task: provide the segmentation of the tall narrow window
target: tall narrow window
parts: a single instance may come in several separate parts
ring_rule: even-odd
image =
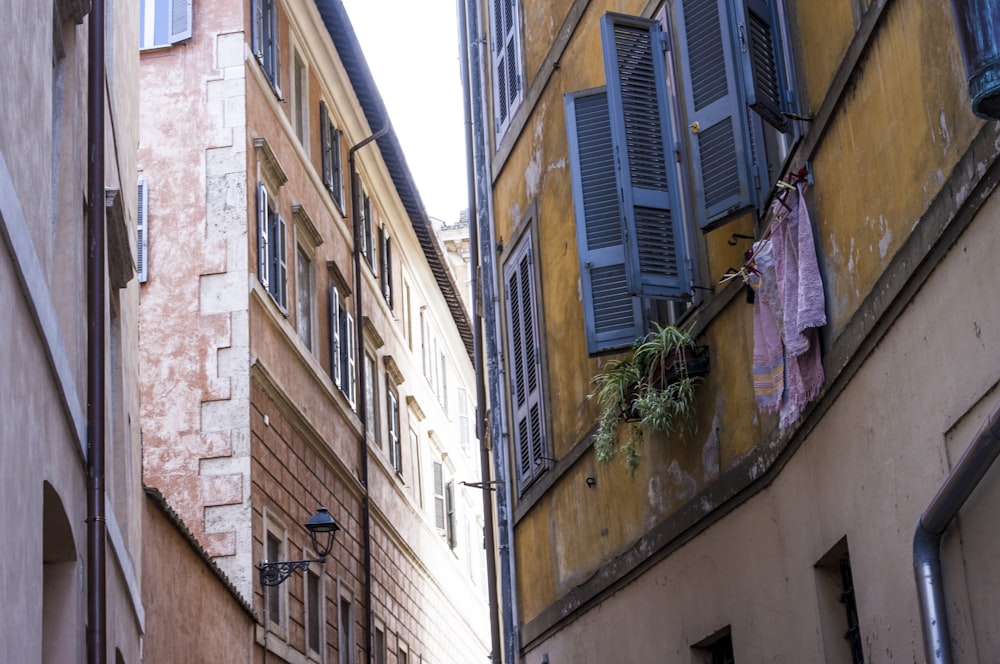
[[[312,261],[300,245],[297,250],[296,275],[296,320],[299,337],[310,351],[314,351],[313,344],[313,302],[315,298],[315,292]]]
[[[520,24],[515,0],[492,0],[493,11],[491,15],[493,41],[491,64],[493,79],[494,108],[495,116],[495,130],[498,135],[502,134],[510,124],[511,117],[521,100],[520,51]]]
[[[283,313],[287,314],[287,273],[286,250],[286,224],[277,211],[275,201],[270,197],[262,182],[258,187],[258,278]]]
[[[341,366],[343,373],[341,380],[341,388],[352,408],[356,406],[357,381],[356,376],[356,331],[353,316],[341,310],[341,316],[342,330],[341,328],[342,350]]]
[[[519,488],[523,492],[546,468],[547,453],[545,431],[546,421],[542,390],[542,371],[539,332],[541,328],[537,302],[538,298],[530,231],[514,250],[504,266],[504,282],[506,307],[507,356],[513,424],[512,434],[516,464],[516,476]]]
[[[398,397],[392,383],[391,378],[386,377],[387,389],[386,393],[387,399],[387,421],[388,429],[387,434],[389,445],[389,451],[391,464],[394,471],[401,474],[402,472],[402,454],[400,436],[400,410]]]
[[[147,181],[143,179],[138,182],[137,237],[137,265],[138,281],[145,284],[148,279],[148,188]]]
[[[432,377],[433,373],[431,361],[430,348],[430,331],[427,311],[422,307],[420,313],[421,344],[422,364],[423,373],[428,382],[432,382]]]
[[[341,595],[339,603],[338,640],[339,664],[355,664],[354,651],[353,606],[350,598]]]
[[[375,664],[386,664],[386,641],[384,627],[376,624],[374,632],[373,655],[373,660]]]
[[[280,92],[279,30],[278,11],[274,0],[252,0],[252,38],[254,55],[260,62],[265,74],[276,92]]]
[[[455,489],[454,480],[447,482],[445,489],[446,519],[446,539],[451,549],[456,549],[457,545],[456,516]]]
[[[285,622],[282,610],[282,586],[268,586],[264,588],[269,623],[278,628]],[[281,539],[274,533],[268,530],[266,537],[265,561],[272,562],[283,560],[283,548]]]
[[[325,186],[342,212],[344,211],[342,161],[341,150],[342,132],[335,127],[326,104],[320,101],[321,162],[322,178]]]
[[[375,365],[375,360],[372,354],[366,350],[364,360],[364,380],[366,423],[366,430],[370,444],[381,447],[381,440],[378,435],[378,417],[376,380]]]
[[[438,461],[432,461],[433,485],[433,502],[435,526],[441,536],[447,536],[447,516],[445,498],[444,468],[442,463]]]
[[[438,388],[438,392],[439,400],[446,415],[449,414],[448,376],[448,369],[446,357],[443,351],[439,353],[439,364],[440,368]]]
[[[469,412],[470,406],[468,392],[464,387],[458,387],[457,392],[458,420],[459,434],[459,441],[462,449],[468,453],[470,446],[471,433]]]
[[[308,72],[298,50],[293,48],[292,64],[291,120],[296,135],[304,150],[309,153],[308,131],[309,126],[308,117],[309,111],[308,88]]]
[[[849,662],[853,664],[863,664],[864,656],[857,601],[854,584],[854,578],[848,544],[845,536],[815,564],[817,596],[824,651],[826,661]]]
[[[330,285],[329,290],[328,306],[329,310],[330,366],[330,375],[336,387],[341,388],[342,384],[342,361],[341,314],[343,310],[339,290],[336,285]]]
[[[309,652],[321,654],[323,645],[322,628],[324,621],[322,615],[323,598],[322,585],[322,578],[318,572],[310,568],[305,573],[305,582],[306,644]]]
[[[380,267],[381,267],[379,275],[380,285],[384,298],[390,308],[393,308],[391,258],[391,240],[383,224],[379,228]]]
[[[376,266],[375,259],[375,247],[373,209],[372,202],[366,191],[362,188],[361,197],[361,204],[360,211],[361,217],[360,222],[362,234],[362,252],[364,257],[370,268],[374,271]]]

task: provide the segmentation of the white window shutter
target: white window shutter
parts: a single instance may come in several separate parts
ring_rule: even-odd
[[[446,514],[444,481],[443,464],[437,461],[432,461],[433,477],[433,495],[434,507],[435,527],[442,536],[446,535],[447,518]]]
[[[148,279],[148,186],[146,180],[139,180],[138,187],[137,228],[137,270],[139,282],[144,284]]]
[[[170,32],[169,39],[170,43],[172,44],[192,37],[192,0],[170,0],[170,19],[169,28]]]
[[[262,182],[258,186],[258,274],[259,280],[266,290],[268,290],[269,282],[268,256],[269,252],[268,223],[268,194]]]
[[[331,285],[329,291],[329,324],[331,377],[335,385],[340,389],[342,385],[341,356],[340,313],[340,304],[338,288],[334,285]]]

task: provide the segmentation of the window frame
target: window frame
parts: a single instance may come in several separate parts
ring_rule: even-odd
[[[252,0],[251,9],[251,28],[252,50],[273,90],[280,99],[281,94],[280,77],[280,21],[277,0]]]
[[[534,210],[529,215],[523,235],[512,243],[510,253],[503,259],[504,327],[505,361],[507,365],[507,378],[511,440],[515,465],[515,478],[520,496],[549,468],[548,404],[545,386],[544,350],[541,282],[538,263],[534,256],[535,237]],[[515,303],[520,307],[521,298],[526,292],[529,296],[527,311],[531,317],[530,326],[524,327],[524,309],[514,310]],[[513,300],[511,285],[515,275],[517,279],[516,290],[520,291]],[[530,332],[531,340],[522,339],[524,332]],[[515,330],[515,319],[521,323],[520,330]]]
[[[381,449],[382,445],[382,440],[380,435],[378,399],[378,381],[377,362],[374,351],[366,347],[363,362],[364,385],[366,401],[366,428],[370,443]]]
[[[258,224],[258,279],[284,316],[288,317],[287,300],[288,283],[287,266],[287,224],[279,212],[277,198],[269,193],[267,186],[262,179],[258,184],[257,208]]]
[[[309,128],[310,130],[309,115],[310,104],[309,99],[309,71],[302,50],[294,44],[290,48],[290,86],[291,90],[289,111],[291,116],[293,131],[303,149],[308,157],[310,151]]]
[[[140,51],[169,47],[192,37],[192,0],[140,0],[139,13],[139,47]],[[161,20],[166,21],[166,29],[165,42],[156,42],[157,23]],[[161,5],[166,5],[165,14],[158,15],[156,8]],[[147,45],[145,40],[148,35],[153,42]],[[154,8],[151,16],[148,11],[149,6]]]
[[[316,353],[315,306],[316,294],[315,287],[316,277],[315,273],[314,258],[306,245],[301,242],[296,242],[296,280],[295,284],[296,298],[296,330],[300,339],[311,353]]]
[[[335,126],[329,107],[324,100],[320,100],[321,172],[324,185],[336,204],[339,211],[344,213],[344,192],[342,150],[342,131]]]
[[[354,664],[356,643],[353,597],[344,588],[343,582],[339,582],[337,610],[338,630],[338,664]]]
[[[263,611],[267,613],[268,630],[277,634],[283,639],[287,637],[288,603],[288,589],[283,583],[276,586],[262,586],[262,593]],[[263,517],[263,536],[261,561],[274,562],[288,560],[287,552],[288,548],[287,529],[270,510],[265,509]],[[277,542],[276,560],[270,560],[269,555],[269,546],[272,541]],[[272,613],[272,598],[277,604],[277,620]]]
[[[400,429],[401,423],[400,406],[398,390],[390,375],[386,372],[386,408],[388,449],[391,467],[398,476],[402,477],[403,473],[402,448]]]
[[[305,571],[303,577],[303,604],[304,618],[303,622],[304,640],[304,650],[309,659],[321,662],[326,662],[325,623],[326,596],[325,589],[325,576],[319,563],[311,563]],[[310,578],[315,578],[317,583],[317,600],[315,608],[310,599]],[[308,550],[304,550],[303,559],[311,559],[316,556]],[[318,639],[317,648],[313,648],[311,640],[314,636]],[[312,631],[311,624],[315,619],[316,625],[316,633]]]

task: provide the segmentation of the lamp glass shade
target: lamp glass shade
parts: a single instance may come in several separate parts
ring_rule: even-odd
[[[309,520],[305,525],[310,532],[313,546],[317,554],[320,558],[324,558],[329,554],[332,549],[335,533],[341,529],[325,507],[320,507],[315,514],[311,516]],[[321,546],[318,536],[325,533],[323,545]]]

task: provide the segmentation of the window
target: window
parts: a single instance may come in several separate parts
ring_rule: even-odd
[[[320,125],[322,149],[321,154],[322,177],[324,185],[331,195],[342,212],[344,205],[344,197],[342,162],[342,132],[334,126],[325,102],[320,101]]]
[[[264,72],[275,91],[280,93],[280,76],[278,21],[278,14],[275,0],[252,0],[252,38],[254,54],[263,67]]]
[[[433,485],[433,498],[435,526],[439,534],[443,536],[447,536],[447,517],[445,491],[444,470],[443,464],[439,461],[432,461]]]
[[[260,183],[258,187],[258,276],[259,280],[283,313],[287,314],[286,224],[276,210],[275,203],[269,196],[264,184]]]
[[[730,628],[726,627],[710,637],[702,641],[692,648],[692,661],[698,664],[735,664],[734,651]]]
[[[523,492],[546,468],[545,413],[542,396],[542,373],[540,340],[538,335],[541,328],[538,313],[536,278],[530,232],[527,232],[504,265],[504,282],[506,311],[507,355],[513,425],[512,437],[514,449],[518,487]]]
[[[792,131],[784,113],[791,97],[787,92],[776,0],[675,0],[672,14],[665,10],[658,21],[607,13],[601,20],[607,87],[570,93],[566,97],[567,124],[588,352],[592,354],[626,347],[648,330],[647,298],[688,301],[693,297],[695,228],[706,232],[761,206],[785,156],[788,139],[781,132]]]
[[[408,664],[408,651],[404,643],[399,643],[398,648],[397,660],[397,664]]]
[[[282,628],[284,624],[284,589],[282,585],[276,586],[265,586],[263,590],[265,595],[265,602],[269,625],[274,628]],[[266,529],[265,554],[265,562],[271,562],[285,560],[284,551],[284,537],[269,524]]]
[[[864,664],[864,652],[850,556],[846,537],[842,539],[815,564],[816,583],[824,652],[826,661],[850,662],[856,664]]]
[[[355,659],[354,656],[353,606],[350,598],[342,595],[339,602],[338,635],[338,640],[339,664],[354,664]]]
[[[433,372],[430,357],[430,331],[428,317],[425,307],[422,307],[420,313],[421,342],[422,364],[423,373],[428,382],[432,382],[432,378]]]
[[[312,261],[300,245],[297,250],[296,275],[296,320],[299,337],[310,351],[313,351],[313,303],[315,296],[315,290]]]
[[[305,571],[305,581],[306,645],[308,651],[321,656],[323,649],[323,628],[325,621],[322,616],[323,604],[323,580],[320,573],[311,567]]]
[[[346,310],[337,285],[331,285],[329,292],[329,310],[330,320],[329,324],[331,375],[332,380],[345,396],[352,407],[356,405],[356,381],[355,372],[356,350],[356,332],[353,317]]]
[[[469,452],[472,433],[470,426],[470,419],[469,415],[470,409],[470,403],[467,390],[460,386],[457,391],[459,438],[460,445],[465,452]]]
[[[520,24],[516,9],[516,0],[492,0],[493,10],[491,14],[493,39],[492,68],[495,122],[495,130],[498,135],[502,134],[510,124],[511,117],[521,100],[520,51]]]
[[[387,376],[386,380],[387,388],[386,394],[387,398],[387,419],[390,462],[394,471],[400,474],[402,473],[402,461],[400,431],[400,412],[398,396],[392,385],[391,379]]]
[[[446,415],[448,414],[449,406],[448,391],[447,368],[447,360],[443,351],[439,353],[439,363],[440,369],[437,387],[439,400]]]
[[[415,477],[415,491],[420,507],[423,508],[425,501],[422,470],[422,456],[419,444],[419,437],[416,431],[410,427],[409,432],[410,446],[409,451],[410,457],[413,461],[413,466]],[[413,417],[411,409],[411,422]]]
[[[148,279],[148,186],[146,180],[139,180],[138,185],[137,234],[137,253],[136,258],[138,279],[140,283],[146,283]]]
[[[140,0],[139,35],[139,49],[144,49],[167,46],[192,37],[192,0]]]
[[[390,309],[393,308],[391,266],[391,240],[387,233],[384,224],[379,226],[380,268],[381,266],[379,277],[382,294]]]
[[[450,548],[454,550],[457,546],[456,516],[455,495],[455,485],[453,479],[446,483],[445,490],[446,522],[446,539]]]
[[[361,197],[360,216],[360,226],[362,234],[362,253],[370,268],[375,271],[375,242],[373,226],[373,213],[371,200],[366,191],[362,187]]]
[[[403,302],[402,321],[403,335],[407,342],[409,350],[413,351],[412,319],[410,287],[404,276],[402,287]]]
[[[290,107],[292,126],[299,141],[308,154],[309,147],[308,134],[309,123],[308,118],[309,113],[308,90],[308,72],[300,54],[297,49],[293,49],[292,58],[292,74],[291,109]]]
[[[375,664],[386,664],[386,654],[387,656],[386,641],[384,627],[380,625],[376,624],[374,631],[373,656],[373,660]]]
[[[376,446],[381,447],[381,441],[378,435],[378,418],[376,381],[375,366],[376,366],[374,356],[366,350],[364,360],[364,378],[366,422],[366,429],[369,441]]]

